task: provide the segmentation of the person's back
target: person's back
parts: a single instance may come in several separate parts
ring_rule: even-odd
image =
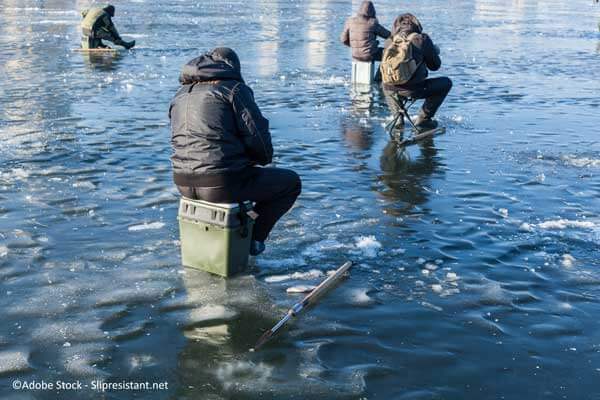
[[[352,49],[352,57],[356,60],[365,62],[374,61],[380,61],[383,49],[379,47],[379,43],[376,37],[381,37],[385,39],[390,36],[390,32],[378,23],[374,6],[371,1],[363,1],[356,16],[350,17],[346,22],[340,38],[341,42]]]
[[[106,48],[107,46],[103,44],[102,40],[107,40],[129,49],[135,45],[135,41],[128,42],[123,41],[112,21],[115,13],[115,7],[110,4],[103,8],[96,7],[85,10],[81,13],[83,19],[81,24],[82,34],[82,49]]]
[[[254,113],[252,121],[242,121],[243,116],[251,113],[243,109],[247,104],[253,102],[251,89],[245,85],[238,69],[220,60],[215,56],[203,55],[185,64],[180,79],[182,85],[173,100],[170,110],[173,132],[172,142],[174,151],[172,158],[175,183],[181,186],[207,186],[225,184],[230,176],[236,176],[242,171],[256,164],[265,165],[271,162],[273,152],[268,127],[268,121],[258,112]],[[241,141],[238,126],[251,123],[255,132],[251,135],[243,135]]]
[[[448,77],[432,78],[428,79],[429,70],[436,71],[441,67],[441,60],[439,56],[439,49],[427,34],[423,33],[422,25],[414,15],[407,13],[398,17],[394,23],[391,37],[385,43],[385,50],[394,45],[393,38],[399,35],[409,39],[412,46],[412,55],[418,66],[408,81],[399,85],[391,85],[384,83],[384,90],[388,92],[395,92],[407,97],[418,99],[426,98],[415,125],[422,127],[432,127],[438,124],[432,119],[453,85]]]
[[[268,120],[264,118],[255,102],[253,92],[244,82],[238,57],[232,49],[218,48],[188,62],[183,68],[180,78],[182,85],[172,100],[169,111],[172,134],[171,140],[173,151],[171,158],[175,183],[183,196],[218,203],[237,203],[248,200],[256,203],[255,210],[259,215],[254,227],[251,254],[255,255],[264,250],[264,242],[277,220],[290,209],[301,190],[300,178],[293,171],[277,168],[260,168],[255,165],[268,165],[272,160],[273,152]]]
[[[393,25],[391,37],[385,43],[383,48],[387,48],[392,45],[393,36],[400,35],[407,38],[410,37],[410,41],[413,47],[413,56],[418,65],[417,69],[410,80],[405,84],[400,86],[408,87],[424,80],[428,77],[428,70],[437,71],[441,66],[441,60],[439,56],[439,50],[428,35],[424,33],[421,24],[415,16],[411,14],[404,14],[397,18]]]

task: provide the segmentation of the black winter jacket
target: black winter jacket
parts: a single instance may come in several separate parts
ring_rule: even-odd
[[[273,153],[268,120],[264,118],[254,100],[253,92],[244,82],[240,74],[239,60],[228,60],[213,54],[206,54],[188,62],[184,67],[180,79],[182,85],[170,104],[169,116],[171,121],[173,154],[171,158],[175,183],[180,186],[196,187],[225,186],[230,182],[242,179],[248,168],[256,164],[265,165],[271,163]]]

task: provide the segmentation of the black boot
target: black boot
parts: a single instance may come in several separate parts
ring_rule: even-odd
[[[421,112],[415,119],[414,122],[415,125],[418,130],[428,130],[437,128],[438,124],[438,122],[434,120],[425,114]]]

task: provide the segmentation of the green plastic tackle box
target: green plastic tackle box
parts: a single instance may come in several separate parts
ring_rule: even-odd
[[[181,198],[178,215],[180,234],[182,264],[187,267],[198,269],[225,277],[229,277],[247,268],[252,232],[254,221],[246,213],[252,209],[252,202],[226,204],[212,203],[204,201]]]

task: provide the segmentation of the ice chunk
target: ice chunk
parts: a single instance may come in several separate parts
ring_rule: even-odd
[[[156,221],[158,222],[146,223],[142,223],[144,224],[130,226],[128,229],[130,231],[136,231],[149,230],[160,229],[164,227],[165,223]]]
[[[372,304],[374,300],[368,294],[368,290],[366,289],[353,289],[355,290],[351,290],[350,295],[351,299],[351,303],[355,305],[367,305]]]
[[[561,262],[562,266],[566,268],[571,268],[573,267],[576,260],[572,255],[568,254],[563,254]]]
[[[540,229],[556,230],[560,230],[570,228],[578,228],[591,229],[597,226],[593,222],[589,221],[583,221],[563,219],[559,219],[557,220],[552,220],[546,221],[537,225]]]
[[[268,283],[274,283],[281,282],[294,279],[299,280],[305,280],[318,278],[324,275],[322,271],[316,269],[312,269],[306,272],[296,272],[292,274],[280,275],[273,275],[265,278],[264,281]]]
[[[29,358],[29,354],[25,352],[21,351],[12,351],[8,350],[0,352],[0,374],[14,373],[28,370],[30,368],[28,360]]]
[[[426,263],[425,266],[426,269],[432,271],[434,271],[438,269],[438,265],[431,263]]]
[[[448,272],[446,275],[446,280],[449,281],[454,281],[458,280],[458,277],[456,273],[452,272]]]
[[[505,218],[507,218],[509,214],[507,209],[505,208],[502,208],[498,209],[498,212]]]
[[[97,186],[93,183],[88,181],[80,181],[72,184],[73,187],[76,188],[95,189],[96,187]]]
[[[357,241],[355,245],[357,249],[361,250],[364,256],[369,258],[373,258],[377,256],[378,250],[382,247],[381,243],[377,241],[375,236],[372,235],[368,236],[360,236],[354,239]]]
[[[574,155],[568,155],[561,157],[564,162],[569,165],[581,168],[588,167],[600,167],[600,159],[596,159],[587,157],[578,157]]]
[[[443,289],[441,284],[433,284],[432,286],[431,284],[432,291],[436,293],[441,293]]]
[[[533,226],[531,224],[527,223],[522,223],[519,228],[522,231],[528,232],[532,232],[533,230]]]
[[[306,293],[312,291],[317,286],[311,285],[296,285],[298,286],[287,287],[286,292],[291,294],[298,293]]]

